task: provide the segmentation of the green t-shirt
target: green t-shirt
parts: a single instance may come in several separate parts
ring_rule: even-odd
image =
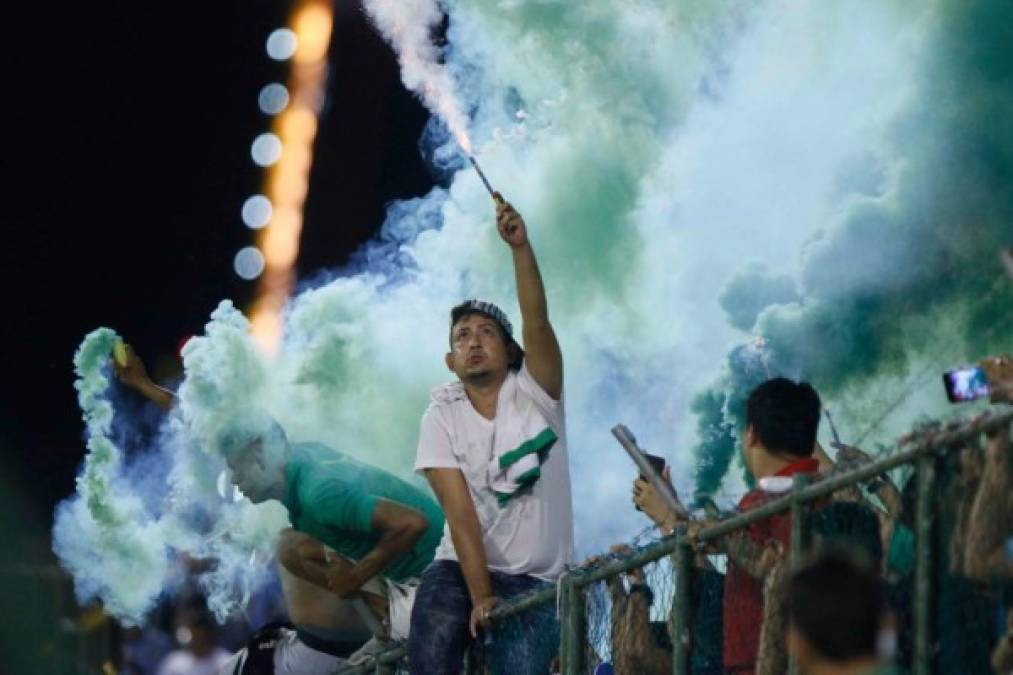
[[[412,549],[393,561],[383,572],[383,576],[399,583],[420,575],[433,559],[435,550],[441,539],[444,526],[444,516],[437,502],[422,490],[389,473],[351,458],[320,443],[296,443],[291,445],[290,457],[285,470],[287,484],[284,502],[294,529],[309,535],[353,561],[358,561],[376,546],[382,534],[371,527],[372,514],[379,499],[386,499],[414,509],[422,513],[429,521],[429,527]]]
[[[887,561],[890,570],[901,576],[908,576],[914,570],[914,533],[902,523],[897,522],[890,542]]]

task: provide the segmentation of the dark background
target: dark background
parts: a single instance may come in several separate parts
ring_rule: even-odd
[[[129,2],[35,5],[5,29],[4,50],[9,69],[3,99],[10,120],[4,125],[4,286],[11,310],[4,319],[5,382],[2,403],[3,490],[15,487],[46,530],[55,503],[71,494],[84,451],[80,414],[73,387],[72,356],[83,335],[99,326],[111,326],[133,344],[157,379],[178,370],[177,349],[188,336],[201,332],[211,310],[225,297],[244,307],[253,297],[257,283],[243,281],[233,273],[233,255],[255,239],[239,218],[242,201],[260,189],[263,174],[248,155],[253,137],[269,128],[271,119],[258,110],[257,93],[266,82],[286,80],[286,66],[268,59],[264,46],[270,31],[285,24],[290,3],[264,0],[197,2]],[[401,85],[394,55],[368,23],[357,2],[337,2],[331,45],[329,79],[316,142],[298,271],[302,279],[323,268],[338,268],[380,226],[387,201],[424,194],[435,182],[419,153],[418,140],[429,115]]]

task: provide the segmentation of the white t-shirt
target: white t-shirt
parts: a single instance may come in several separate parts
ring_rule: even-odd
[[[169,653],[159,666],[158,675],[217,675],[220,669],[230,658],[230,653],[219,647],[215,647],[211,654],[204,657],[198,657],[188,650],[179,649]]]
[[[491,570],[513,575],[525,574],[549,581],[555,580],[573,559],[573,518],[563,402],[553,400],[530,375],[525,363],[517,374],[509,373],[508,378],[517,378],[518,391],[530,397],[558,438],[541,468],[541,476],[530,491],[513,498],[502,508],[489,484],[489,465],[493,457],[494,423],[478,413],[467,398],[442,402],[432,401],[422,419],[415,471],[433,468],[459,468],[464,475],[479,518],[488,566]],[[448,522],[435,556],[436,560],[457,560]]]

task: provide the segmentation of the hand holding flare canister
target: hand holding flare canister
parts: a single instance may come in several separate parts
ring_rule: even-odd
[[[636,439],[626,426],[619,424],[610,430],[638,467],[641,473],[657,491],[670,510],[683,518],[688,518],[689,515],[685,508],[679,501],[672,487],[655,469],[644,453],[637,445]]]
[[[127,355],[125,343],[121,340],[117,340],[113,346],[113,357],[118,365],[124,368],[127,364]]]

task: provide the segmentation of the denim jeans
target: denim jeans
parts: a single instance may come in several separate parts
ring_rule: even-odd
[[[472,605],[461,567],[456,561],[440,560],[434,562],[423,572],[412,610],[408,652],[410,669],[413,675],[456,675],[461,672],[465,651],[473,643],[468,626]],[[485,638],[480,634],[477,652],[481,652],[493,675],[547,675],[553,658],[559,648],[559,625],[554,602],[548,602],[492,625],[489,638]],[[505,600],[551,584],[525,575],[511,575],[489,571],[494,595]]]

